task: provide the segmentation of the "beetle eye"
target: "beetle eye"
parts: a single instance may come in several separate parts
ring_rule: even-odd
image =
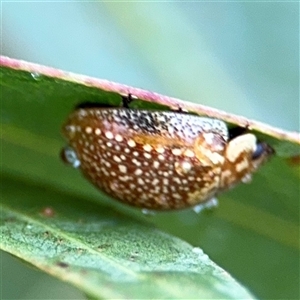
[[[252,155],[252,159],[254,160],[260,157],[265,151],[265,149],[264,144],[260,143],[257,143],[256,146],[256,148]]]
[[[257,143],[256,148],[252,155],[252,159],[254,160],[260,157],[268,151],[268,150],[265,143]]]

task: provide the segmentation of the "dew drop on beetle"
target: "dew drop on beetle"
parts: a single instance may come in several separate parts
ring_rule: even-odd
[[[126,107],[119,108],[80,106],[71,113],[63,127],[63,134],[69,145],[61,151],[63,160],[74,167],[79,168],[85,177],[103,192],[124,203],[144,209],[153,210],[160,210],[181,209],[205,203],[217,195],[241,182],[249,182],[252,175],[269,156],[273,153],[273,149],[266,143],[258,141],[255,135],[245,130],[229,130],[223,121],[216,119],[196,116],[181,112],[157,111],[134,109]]]
[[[69,147],[65,147],[61,152],[61,157],[64,162],[71,165],[72,167],[77,168],[80,166],[80,161],[77,157],[77,155],[73,148]]]
[[[202,212],[204,210],[213,210],[218,207],[218,202],[217,198],[212,198],[202,203],[197,204],[193,207],[193,211],[198,214]]]

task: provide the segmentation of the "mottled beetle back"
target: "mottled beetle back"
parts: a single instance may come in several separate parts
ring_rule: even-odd
[[[79,108],[72,113],[63,127],[63,133],[69,144],[63,152],[63,159],[75,167],[79,167],[86,178],[101,190],[113,197],[129,205],[156,210],[180,209],[196,205],[212,198],[221,191],[229,188],[240,182],[250,181],[251,175],[266,159],[272,151],[267,144],[257,142],[255,135],[248,133],[241,134],[229,140],[229,133],[226,125],[223,121],[174,112],[149,111],[124,108]]]

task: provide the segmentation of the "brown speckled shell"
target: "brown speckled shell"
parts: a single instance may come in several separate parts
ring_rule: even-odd
[[[253,146],[239,147],[237,155],[233,155],[232,148],[228,148],[228,133],[227,126],[223,121],[174,112],[162,112],[138,110],[121,108],[88,108],[75,110],[69,117],[63,128],[63,133],[80,163],[80,168],[84,175],[97,187],[109,195],[127,204],[143,208],[159,210],[186,208],[208,200],[220,191],[228,188],[245,178],[257,168],[264,159],[252,163]],[[235,168],[238,162],[240,166],[238,173]]]

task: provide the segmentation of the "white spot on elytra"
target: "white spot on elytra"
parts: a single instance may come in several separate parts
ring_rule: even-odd
[[[131,178],[128,176],[121,176],[120,175],[119,180],[124,182],[129,180]]]
[[[132,163],[133,163],[138,166],[141,166],[141,164],[138,160],[134,159],[132,159]]]
[[[104,163],[109,169],[111,166],[110,162],[106,161],[104,161]]]
[[[194,152],[192,150],[188,149],[184,151],[184,155],[188,157],[194,157]]]
[[[165,186],[162,187],[162,192],[166,194],[170,193],[169,192],[167,187]]]
[[[158,155],[158,159],[160,160],[164,160],[166,158],[162,155]]]
[[[68,133],[72,135],[73,134],[76,132],[76,126],[71,125],[67,125],[65,128]]]
[[[129,187],[132,191],[133,190],[136,188],[136,185],[132,183],[129,185]]]
[[[116,155],[115,155],[112,157],[114,158],[112,159],[118,163],[122,162],[121,161],[121,159]]]
[[[160,181],[156,178],[155,178],[152,183],[152,185],[157,185],[159,182]]]
[[[80,117],[84,117],[88,115],[87,114],[86,110],[82,109],[81,108],[78,112],[78,116]]]
[[[161,192],[161,187],[160,186],[156,186],[151,192],[154,194],[160,194]]]
[[[154,169],[155,168],[159,168],[160,163],[158,161],[154,161],[153,164]]]
[[[95,129],[95,134],[98,135],[102,134],[101,133],[101,130],[98,128]]]
[[[175,177],[174,176],[173,181],[179,184],[181,184],[181,180],[177,177]]]
[[[141,185],[144,185],[144,180],[142,178],[138,178],[137,182]]]
[[[181,164],[182,170],[185,172],[187,172],[191,170],[192,166],[189,162],[185,161],[184,160]]]
[[[135,141],[131,139],[129,139],[127,143],[129,147],[135,147],[136,145]]]
[[[137,170],[133,173],[138,176],[142,174],[144,172],[140,169],[135,169]]]
[[[115,139],[116,141],[121,142],[123,141],[123,137],[121,135],[117,134],[116,133]]]
[[[177,148],[173,149],[172,150],[172,154],[176,156],[182,155],[180,154],[182,153],[181,149]]]
[[[151,154],[147,153],[145,153],[143,154],[145,158],[150,159],[152,158]]]
[[[106,134],[105,135],[107,139],[113,139],[114,136],[112,132],[108,131],[104,133]]]
[[[182,175],[188,173],[192,168],[192,164],[190,162],[186,161],[183,161],[179,162],[175,162],[174,167],[175,167],[175,171],[179,174]]]
[[[127,172],[127,167],[124,165],[119,165],[118,167],[120,171],[120,172],[125,173]]]
[[[92,132],[92,128],[90,127],[86,127],[85,130],[86,133],[89,134]]]
[[[146,143],[143,147],[144,151],[150,152],[152,149],[151,145],[147,144]]]
[[[172,195],[175,199],[181,200],[183,198],[179,195],[181,194],[175,193]]]
[[[163,146],[157,146],[155,150],[159,153],[161,154],[164,153],[165,150]]]

